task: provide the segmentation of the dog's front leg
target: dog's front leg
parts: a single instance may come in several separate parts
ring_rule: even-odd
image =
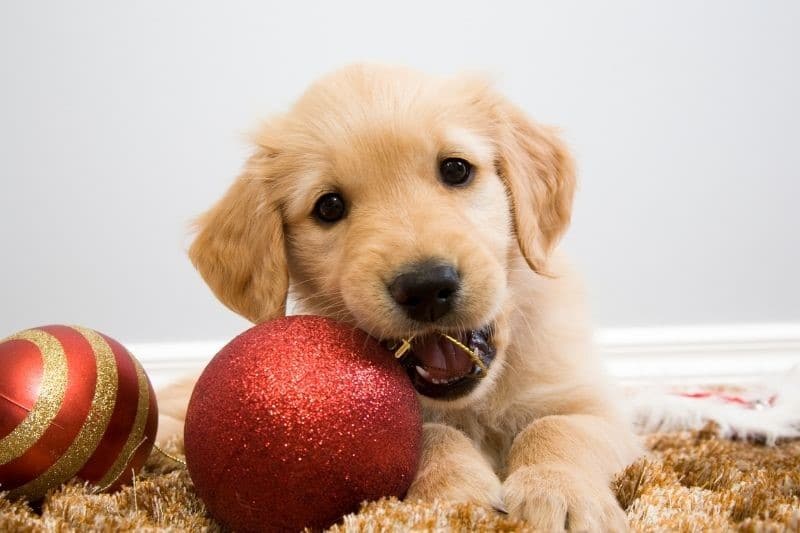
[[[626,518],[610,487],[613,476],[630,462],[637,454],[637,445],[623,424],[609,421],[597,416],[576,414],[547,416],[536,420],[519,433],[514,442],[508,456],[508,476],[504,483],[504,500],[509,513],[528,522],[538,530],[547,531],[571,530],[578,531],[627,531]]]
[[[426,423],[423,427],[423,447],[421,460],[417,475],[408,492],[407,499],[419,499],[430,501],[436,498],[456,502],[472,502],[502,510],[502,484],[490,465],[466,435],[453,427],[437,423]]]
[[[191,375],[156,391],[159,411],[159,421],[156,442],[163,445],[169,439],[183,436],[187,408],[194,387],[200,375]]]

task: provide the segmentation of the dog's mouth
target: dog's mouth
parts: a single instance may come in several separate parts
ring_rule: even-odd
[[[492,327],[488,326],[478,330],[455,333],[436,332],[414,337],[411,341],[384,341],[384,345],[392,352],[402,354],[401,361],[417,392],[427,397],[439,399],[454,399],[464,396],[473,390],[485,375],[495,356],[496,350],[492,341]]]

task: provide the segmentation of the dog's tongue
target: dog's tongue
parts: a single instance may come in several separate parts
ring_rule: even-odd
[[[432,377],[438,379],[449,379],[463,377],[472,371],[473,362],[469,355],[442,336],[434,334],[415,339],[413,343],[413,351],[416,358],[419,362]]]

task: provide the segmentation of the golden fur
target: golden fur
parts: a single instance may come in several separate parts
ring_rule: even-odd
[[[288,293],[300,312],[327,315],[355,325],[383,340],[445,329],[474,329],[492,323],[497,356],[478,388],[453,402],[420,397],[425,415],[424,451],[419,472],[408,496],[473,501],[504,510],[545,530],[625,530],[624,516],[608,486],[614,474],[635,458],[639,447],[614,402],[593,353],[583,310],[581,285],[554,248],[569,222],[574,188],[574,167],[568,151],[554,131],[533,122],[479,78],[438,79],[405,69],[362,65],[342,69],[313,84],[289,112],[266,123],[255,137],[255,151],[226,195],[199,222],[199,232],[189,255],[220,301],[255,323],[284,315]],[[390,297],[385,286],[404,265],[429,258],[443,259],[457,266],[464,286],[458,309],[426,327],[407,318]],[[468,186],[453,189],[437,180],[437,161],[444,157],[463,157],[474,165],[476,176]],[[336,189],[348,200],[347,217],[333,226],[323,226],[310,215],[317,197]],[[166,432],[179,430],[190,382],[161,394]]]

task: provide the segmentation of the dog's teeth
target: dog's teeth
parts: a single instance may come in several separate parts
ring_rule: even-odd
[[[423,378],[428,381],[435,382],[431,375],[422,367],[417,365],[416,367],[415,367],[418,374]]]
[[[461,378],[457,377],[449,378],[435,378],[424,368],[420,366],[416,365],[415,368],[418,374],[424,379],[430,383],[437,385],[448,385],[457,381]]]

